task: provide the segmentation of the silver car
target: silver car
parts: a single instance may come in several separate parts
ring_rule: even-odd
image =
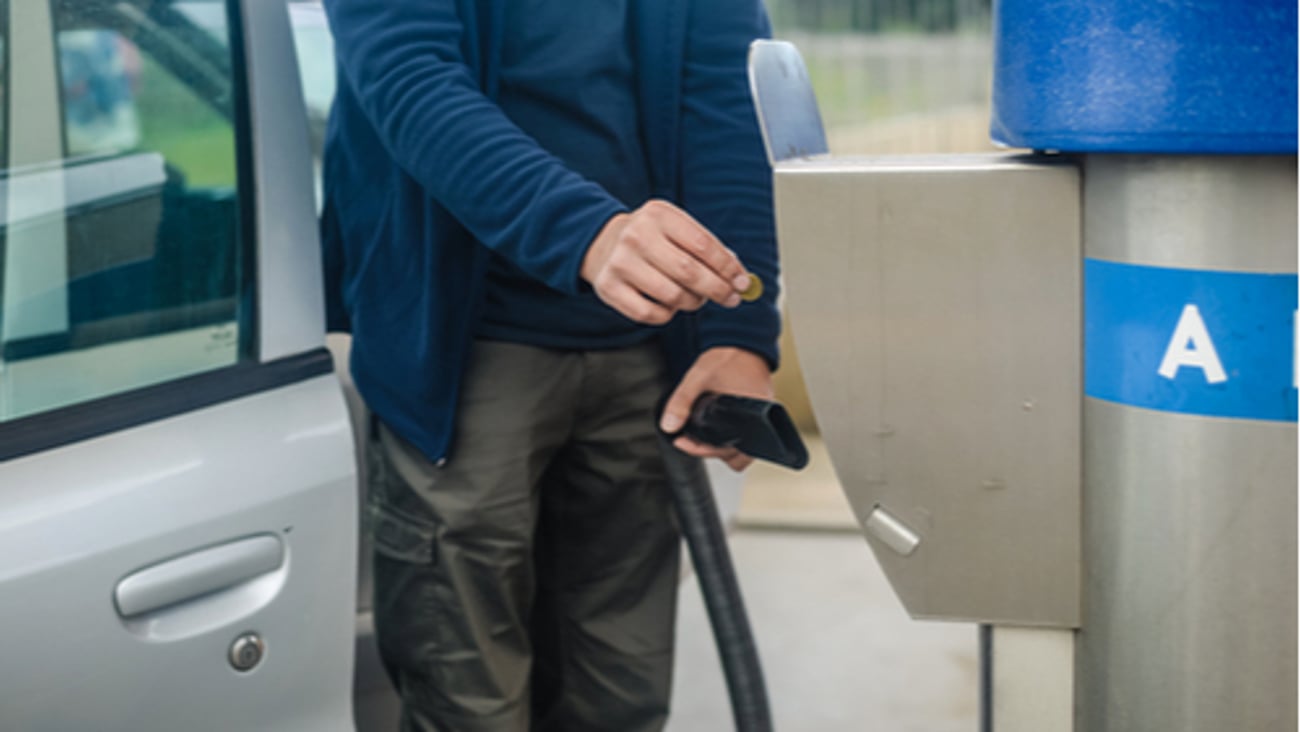
[[[104,731],[395,730],[400,709],[376,651],[370,608],[369,549],[358,530],[359,480],[352,424],[364,424],[365,410],[347,380],[347,337],[325,338],[315,206],[324,125],[334,93],[334,61],[327,22],[318,0],[0,0],[0,732]],[[725,517],[735,517],[740,478],[710,464]]]
[[[390,721],[395,707],[374,653],[366,612],[357,610],[358,495],[352,430],[324,338],[309,136],[286,4],[269,0],[82,0],[74,2],[0,1],[0,430],[0,730],[11,732],[83,730],[352,730],[354,677],[362,729]]]

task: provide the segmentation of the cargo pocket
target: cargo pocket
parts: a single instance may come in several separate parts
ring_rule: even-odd
[[[372,502],[370,509],[370,530],[375,552],[391,559],[418,564],[434,564],[436,559],[435,544],[435,526],[404,516],[381,504]]]
[[[382,428],[377,419],[372,419],[366,452],[367,470],[366,522],[374,552],[386,558],[416,564],[433,564],[436,554],[434,547],[436,527],[428,512],[410,486],[405,484],[392,463],[380,434]]]
[[[448,624],[445,617],[447,579],[435,544],[437,533],[435,525],[419,516],[412,517],[389,506],[372,503],[367,511],[373,548],[373,597],[372,608],[379,651],[389,672],[409,704],[409,686],[437,670],[429,665],[439,649],[445,647]]]

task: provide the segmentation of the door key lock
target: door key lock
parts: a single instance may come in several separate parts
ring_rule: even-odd
[[[234,669],[241,672],[248,672],[257,666],[263,658],[265,651],[265,643],[258,633],[247,633],[235,639],[229,650],[229,661]]]

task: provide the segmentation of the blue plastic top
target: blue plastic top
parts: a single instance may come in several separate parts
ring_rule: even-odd
[[[1297,0],[1000,0],[996,3],[992,136],[995,142],[1017,147],[1078,152],[1103,152],[1292,154],[1297,151]]]

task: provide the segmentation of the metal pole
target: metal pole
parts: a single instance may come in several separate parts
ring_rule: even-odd
[[[1084,416],[1084,625],[1077,643],[1077,729],[1089,732],[1288,730],[1296,729],[1296,547],[1297,475],[1294,369],[1297,194],[1295,157],[1094,155],[1084,158],[1086,389]]]

